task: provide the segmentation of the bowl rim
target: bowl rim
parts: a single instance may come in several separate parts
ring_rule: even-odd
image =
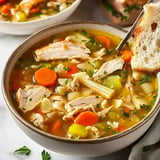
[[[50,139],[52,139],[56,141],[61,141],[67,143],[76,143],[81,144],[90,143],[94,144],[95,143],[100,143],[109,142],[118,139],[127,135],[135,131],[148,122],[154,116],[159,112],[160,108],[160,89],[158,89],[158,95],[156,100],[155,105],[151,110],[150,113],[137,124],[126,130],[117,134],[105,137],[103,137],[95,139],[68,139],[64,137],[61,137],[53,135],[39,129],[25,120],[21,116],[11,104],[8,98],[7,97],[7,92],[5,86],[6,86],[6,82],[5,80],[6,74],[9,68],[9,65],[18,50],[22,48],[29,41],[42,34],[46,31],[48,32],[50,30],[54,30],[59,27],[63,27],[74,24],[75,25],[87,24],[96,25],[105,25],[106,27],[108,26],[125,33],[126,31],[111,24],[101,22],[89,21],[69,21],[71,22],[67,22],[55,25],[52,25],[41,30],[35,33],[30,36],[15,49],[9,57],[4,67],[2,76],[1,85],[3,97],[6,103],[8,108],[14,117],[15,118],[19,121],[26,127],[37,133]],[[160,71],[157,75],[157,78],[160,79]],[[158,83],[158,88],[160,88],[160,83]]]
[[[33,20],[21,22],[16,22],[6,21],[0,20],[0,24],[4,24],[17,25],[21,25],[19,26],[26,25],[30,25],[32,22],[32,25],[36,23],[41,23],[41,21],[50,20],[48,19],[56,18],[62,15],[63,15],[69,10],[77,6],[78,8],[78,6],[81,2],[83,0],[75,0],[70,6],[63,10],[53,15],[40,18]]]

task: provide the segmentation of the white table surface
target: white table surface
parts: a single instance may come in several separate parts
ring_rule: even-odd
[[[15,123],[9,113],[6,105],[3,99],[2,93],[0,91],[0,160],[14,160],[21,159],[16,157],[13,153],[15,150],[25,145],[29,147],[32,151],[31,155],[26,158],[26,160],[40,160],[41,158],[41,153],[44,149],[50,153],[52,157],[52,160],[82,160],[80,159],[87,160],[127,160],[130,152],[131,146],[113,154],[105,156],[93,158],[72,157],[67,155],[64,155],[50,151],[39,145],[32,140],[26,135],[23,132]],[[97,1],[95,0],[83,0],[79,7],[77,11],[73,13],[71,17],[67,20],[89,20],[103,22],[107,22],[107,20],[103,12],[99,7]],[[16,49],[18,45],[22,43],[28,36],[16,36],[8,35],[1,33],[0,34],[0,79],[2,76],[3,70],[5,63],[10,55],[14,49]],[[92,8],[91,6],[92,3]]]

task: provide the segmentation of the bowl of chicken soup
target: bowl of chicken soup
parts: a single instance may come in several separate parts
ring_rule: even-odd
[[[29,35],[37,31],[50,25],[56,25],[66,20],[76,9],[79,5],[81,1],[82,0],[46,0],[48,1],[42,0],[31,0],[33,1],[27,0],[23,0],[19,1],[13,0],[3,0],[0,4],[0,32],[15,35]]]
[[[128,146],[140,138],[152,124],[159,110],[159,83],[158,85],[159,74],[155,73],[149,73],[132,70],[130,63],[132,57],[131,48],[132,41],[123,47],[119,54],[114,50],[126,32],[107,24],[92,22],[71,22],[55,26],[51,26],[31,36],[12,53],[5,66],[2,83],[2,88],[5,101],[11,114],[18,125],[29,137],[39,144],[55,152],[77,156],[83,156],[87,157],[104,155],[115,152]]]

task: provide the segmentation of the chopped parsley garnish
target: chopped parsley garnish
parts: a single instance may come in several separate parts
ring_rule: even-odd
[[[121,13],[115,10],[113,6],[109,3],[108,4],[107,0],[102,0],[102,3],[109,13],[110,12],[113,16],[118,17],[120,17],[122,21],[123,19],[124,21],[128,20],[129,17],[127,16],[122,15]]]
[[[41,152],[42,160],[51,160],[51,157],[49,153],[44,150]]]
[[[132,10],[140,10],[142,7],[139,5],[135,4],[133,5],[128,5],[127,8],[124,9],[124,13],[125,12],[129,14]]]
[[[28,156],[29,154],[30,156],[31,150],[26,146],[24,146],[14,151],[14,153]]]
[[[154,95],[156,96],[153,96],[153,101],[152,99],[151,104],[153,104],[154,105],[156,101],[158,95]]]
[[[111,130],[111,126],[107,126],[106,129],[106,131],[110,131]]]
[[[95,70],[90,70],[89,72],[89,76],[92,77],[95,72],[93,71]]]
[[[145,76],[139,80],[139,84],[147,83],[151,82],[152,78],[149,76]]]
[[[152,110],[151,109],[151,105],[148,105],[144,104],[139,106],[141,107],[139,108],[143,109],[144,108],[148,111]]]
[[[129,113],[128,112],[124,112],[123,115],[126,117],[130,117]]]
[[[68,72],[70,71],[70,68],[68,67],[64,67],[63,69]]]

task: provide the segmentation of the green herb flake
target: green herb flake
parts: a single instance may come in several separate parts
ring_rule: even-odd
[[[139,80],[139,84],[148,83],[150,83],[152,79],[150,76],[145,76]]]
[[[14,153],[28,156],[29,154],[30,156],[31,150],[26,146],[24,146],[14,151]]]
[[[130,117],[129,113],[128,112],[124,112],[123,115],[126,117]]]
[[[135,109],[131,112],[134,114],[137,114],[137,109]]]
[[[51,160],[51,157],[49,153],[44,150],[41,152],[42,160]]]
[[[68,67],[64,67],[63,69],[68,72],[70,71],[70,68]]]
[[[96,108],[100,108],[100,104],[96,104]]]
[[[106,129],[106,131],[110,131],[111,130],[111,126],[107,126]]]
[[[156,96],[153,96],[153,100],[151,102],[152,105],[154,105],[156,101],[158,95],[154,95]]]
[[[93,71],[95,70],[91,70],[90,69],[89,74],[91,78],[95,72]]]
[[[135,4],[133,5],[128,5],[124,10],[124,12],[129,14],[132,10],[140,10],[142,7],[139,5]]]
[[[118,131],[114,131],[112,132],[113,136],[114,134],[118,134],[120,132]]]

